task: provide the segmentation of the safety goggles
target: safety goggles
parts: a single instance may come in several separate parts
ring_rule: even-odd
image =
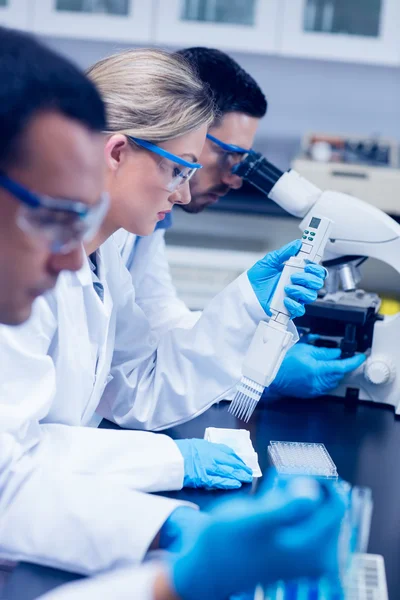
[[[17,217],[17,224],[21,230],[31,236],[39,239],[49,245],[51,252],[66,254],[83,242],[91,240],[97,232],[106,214],[109,204],[109,200],[107,192],[102,194],[99,201],[94,206],[89,206],[81,202],[64,199],[58,199],[43,195],[36,194],[4,174],[0,172],[0,187],[7,191],[21,202]]]
[[[188,161],[174,154],[169,152],[154,144],[145,140],[131,136],[127,136],[132,142],[156,155],[159,158],[158,163],[161,173],[163,174],[165,189],[172,193],[184,184],[188,182],[191,178],[202,166],[201,164]]]
[[[220,168],[224,171],[230,173],[235,166],[242,161],[247,157],[249,153],[253,152],[252,149],[246,149],[236,145],[226,143],[213,136],[207,133],[207,137],[210,141],[221,149],[219,157]]]

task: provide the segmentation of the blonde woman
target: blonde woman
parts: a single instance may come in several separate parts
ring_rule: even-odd
[[[186,529],[193,531],[200,514],[169,500],[132,491],[180,490],[181,486],[235,488],[252,479],[252,472],[229,448],[199,440],[174,440],[144,431],[116,431],[86,427],[97,410],[127,428],[158,431],[197,416],[214,403],[232,393],[241,375],[241,362],[259,321],[266,318],[267,303],[285,260],[299,249],[298,243],[265,258],[215,299],[190,331],[176,328],[156,340],[146,317],[135,301],[135,289],[111,235],[121,227],[140,235],[150,234],[175,203],[190,201],[188,181],[198,164],[208,125],[214,117],[212,103],[207,91],[187,64],[176,56],[154,50],[139,50],[122,53],[100,62],[89,72],[105,99],[109,124],[105,136],[105,186],[110,196],[110,208],[95,242],[87,249],[90,257],[80,272],[62,274],[55,292],[37,301],[32,320],[17,331],[5,328],[0,335],[1,385],[8,386],[7,402],[13,405],[21,421],[26,421],[26,447],[34,449],[34,461],[53,466],[61,481],[58,498],[47,500],[42,523],[39,518],[30,539],[31,560],[46,558],[46,563],[89,574],[142,559],[151,544],[167,548],[178,545]],[[2,548],[3,557],[26,557],[26,549],[20,546],[26,524],[18,507],[9,515],[10,531]],[[292,315],[300,309],[307,287],[322,286],[322,278],[305,274],[303,287],[297,286],[290,304]],[[90,482],[99,477],[109,482],[110,498],[94,498]],[[87,475],[79,495],[68,486],[69,474],[78,472]],[[61,544],[54,545],[51,535],[43,535],[44,525],[48,533],[56,528],[66,533]],[[22,400],[29,394],[28,410]]]
[[[101,232],[92,248],[96,247],[122,226],[140,235],[147,235],[153,232],[157,223],[162,221],[176,203],[187,204],[190,200],[188,181],[195,171],[201,167],[197,160],[203,147],[208,126],[213,117],[213,104],[206,88],[195,78],[191,69],[183,59],[157,50],[135,50],[113,56],[99,62],[90,69],[88,75],[96,84],[100,92],[106,94],[108,127],[105,146],[106,171],[106,187],[111,197],[110,209]]]

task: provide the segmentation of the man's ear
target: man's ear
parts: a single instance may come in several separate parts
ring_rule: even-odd
[[[122,134],[112,134],[107,140],[104,151],[106,163],[107,167],[114,171],[118,169],[118,168],[124,159],[129,144],[128,140],[126,136]]]

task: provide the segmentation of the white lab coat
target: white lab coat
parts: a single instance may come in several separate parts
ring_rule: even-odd
[[[120,229],[113,236],[119,249],[125,265],[131,274],[136,293],[136,302],[147,316],[153,332],[160,336],[166,331],[177,326],[184,327],[192,327],[201,315],[201,311],[191,311],[178,296],[176,289],[173,285],[166,253],[165,238],[165,229],[157,229],[151,236],[139,237]]]
[[[166,254],[165,235],[165,229],[158,229],[150,236],[141,238],[120,228],[113,236],[118,247],[123,260],[132,277],[132,281],[136,291],[136,302],[142,309],[149,321],[153,332],[158,338],[167,331],[176,327],[183,328],[191,328],[197,322],[201,315],[202,311],[191,311],[179,297],[173,283]],[[291,321],[289,328],[293,335],[292,345],[299,340],[297,329]]]
[[[65,465],[61,455],[45,462],[39,450],[49,449],[46,432],[41,443],[39,436],[36,446],[28,452],[25,441],[31,443],[34,438],[32,432],[20,431],[13,434],[0,433],[0,558],[9,560],[37,562],[41,564],[84,574],[92,574],[113,568],[136,564],[142,561],[152,541],[168,517],[181,503],[169,499],[138,492],[123,484],[110,472],[99,469],[99,473],[87,472],[84,459],[82,469],[77,465]],[[115,452],[118,441],[112,438],[107,441],[109,449]],[[120,443],[120,451],[130,452],[129,440],[125,439],[124,449]],[[104,454],[110,470],[113,456],[111,451],[111,460]]]
[[[178,503],[162,498],[145,496],[131,490],[151,491],[181,488],[183,479],[183,459],[175,443],[169,437],[143,432],[99,430],[81,427],[89,422],[100,401],[99,412],[124,426],[139,429],[159,430],[185,421],[201,413],[218,400],[233,395],[241,373],[242,360],[258,323],[265,316],[245,274],[212,301],[190,331],[177,327],[156,339],[143,312],[137,305],[130,275],[123,265],[117,246],[111,238],[101,248],[98,259],[99,274],[104,286],[104,304],[93,289],[91,272],[87,261],[79,273],[62,273],[55,291],[36,301],[32,318],[21,327],[0,327],[0,426],[3,431],[12,432],[22,447],[21,456],[12,462],[0,502],[0,557],[17,560],[31,560],[84,573],[94,573],[111,567],[141,561],[154,535]]]
[[[29,561],[85,574],[91,574],[115,567],[142,562],[152,541],[170,514],[183,503],[135,491],[136,483],[142,475],[136,467],[137,459],[130,461],[129,456],[144,451],[143,471],[147,463],[146,451],[153,447],[150,439],[142,445],[133,432],[124,432],[87,429],[62,425],[39,425],[38,418],[41,410],[34,393],[29,403],[29,390],[25,390],[21,403],[13,406],[2,401],[0,405],[0,558],[18,561]],[[27,413],[24,423],[21,414],[25,408]],[[16,379],[16,392],[22,392]],[[125,477],[120,477],[120,470],[125,471]],[[153,435],[138,432],[139,436]]]
[[[124,261],[131,273],[133,281],[136,282],[136,301],[146,314],[154,331],[159,334],[177,325],[191,327],[202,313],[190,311],[178,297],[170,276],[168,264],[165,253],[164,230],[158,230],[151,236],[140,238],[121,229],[114,236]],[[141,600],[154,600],[154,582],[163,567],[161,563],[152,562],[139,567],[120,570],[63,586],[42,596],[37,600],[98,600],[103,597],[115,600],[130,600],[134,597]]]
[[[117,570],[109,574],[106,574],[86,580],[77,581],[60,587],[40,597],[38,600],[100,600],[104,599],[111,600],[154,600],[154,586],[157,575],[166,567],[160,563],[156,562],[152,562],[136,568]]]

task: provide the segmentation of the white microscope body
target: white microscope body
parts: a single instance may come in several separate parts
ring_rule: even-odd
[[[303,230],[312,212],[329,219],[334,222],[329,239],[323,259],[327,260],[346,255],[355,255],[375,258],[390,265],[400,274],[400,225],[376,207],[354,197],[334,191],[322,191],[292,170],[283,174],[270,191],[269,197],[288,212],[304,219],[299,226]],[[358,388],[360,400],[367,400],[394,406],[396,414],[400,414],[400,312],[375,323],[371,350],[367,361],[358,369],[347,377],[344,381],[332,394],[345,397],[347,387]]]

